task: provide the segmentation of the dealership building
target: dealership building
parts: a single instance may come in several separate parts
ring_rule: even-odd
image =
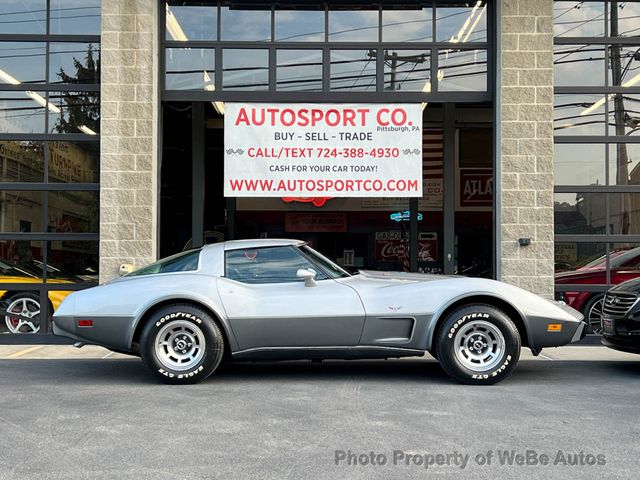
[[[551,298],[559,297],[596,318],[606,288],[640,272],[640,119],[640,2],[628,1],[526,0],[345,1],[3,0],[0,4],[0,285],[2,299],[1,334],[51,333],[50,313],[70,291],[86,288],[163,257],[208,243],[245,238],[301,238],[347,269],[400,270],[496,278]],[[367,178],[386,187],[368,194],[317,190],[230,192],[231,170],[263,180],[246,145],[260,145],[262,134],[253,128],[261,113],[280,112],[264,134],[284,146],[293,166],[305,164],[304,148],[317,147],[315,165],[374,165],[365,172],[333,170],[324,176],[333,182]],[[385,168],[420,177],[418,191],[389,188]],[[356,119],[382,112],[384,130],[372,142]],[[292,133],[293,120],[317,114],[325,119]],[[261,153],[282,178],[289,174],[271,149]],[[326,122],[331,116],[348,135],[337,142]],[[404,143],[399,127],[412,125],[411,140]],[[239,122],[242,107],[255,115]]]

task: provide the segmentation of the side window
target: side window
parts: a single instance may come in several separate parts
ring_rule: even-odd
[[[298,269],[314,269],[317,273],[316,279],[321,280],[327,278],[325,274],[319,271],[293,247],[286,246],[284,247],[273,247],[253,249],[232,250],[225,253],[225,267],[226,277],[240,282],[252,284],[282,283],[303,281],[296,276]]]

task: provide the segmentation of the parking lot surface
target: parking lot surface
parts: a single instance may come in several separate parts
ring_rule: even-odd
[[[157,383],[139,360],[94,347],[2,345],[0,351],[0,479],[193,479],[218,478],[303,479],[518,478],[640,478],[640,428],[637,418],[640,383],[640,357],[595,346],[583,346],[544,350],[536,359],[526,351],[513,375],[503,383],[485,388],[454,384],[431,357],[402,360],[310,363],[306,362],[229,365],[201,384],[178,388]]]

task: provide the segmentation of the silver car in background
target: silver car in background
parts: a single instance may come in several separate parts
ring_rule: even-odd
[[[430,351],[451,377],[468,384],[493,384],[507,377],[514,369],[524,345],[537,355],[542,348],[559,346],[582,339],[586,331],[583,316],[574,309],[507,284],[486,279],[407,273],[365,271],[352,275],[299,240],[231,240],[171,256],[104,285],[70,294],[56,311],[53,320],[54,333],[85,343],[101,345],[115,351],[139,355],[154,374],[168,383],[194,383],[210,376],[222,361],[262,361],[304,359],[362,359],[421,356]]]

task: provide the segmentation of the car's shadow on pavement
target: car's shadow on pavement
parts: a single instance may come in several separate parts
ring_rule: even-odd
[[[306,361],[288,362],[223,364],[216,373],[203,383],[220,382],[231,385],[248,381],[262,383],[290,381],[311,381],[318,383],[352,380],[363,382],[407,383],[408,382],[455,385],[434,359],[405,360],[331,361],[316,363]],[[23,380],[39,384],[55,383],[59,385],[105,384],[124,385],[128,384],[151,385],[161,384],[146,368],[140,359],[132,357],[119,359],[84,359],[0,360],[0,388],[5,384],[14,384]],[[586,374],[593,382],[605,384],[615,375],[616,381],[640,381],[640,361],[606,361],[588,360],[539,361],[521,360],[514,372],[502,385],[558,384],[583,383]]]

